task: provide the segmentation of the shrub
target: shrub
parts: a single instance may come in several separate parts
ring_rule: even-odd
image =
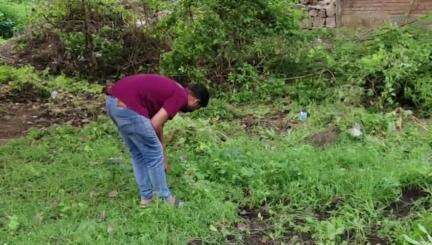
[[[82,1],[56,1],[52,3],[41,3],[35,15],[31,30],[32,34],[21,38],[25,45],[21,52],[31,57],[29,61],[43,69],[47,67],[54,72],[62,72],[68,75],[81,75],[94,78],[111,78],[120,76],[125,73],[129,73],[141,71],[146,72],[152,72],[157,69],[160,53],[166,46],[164,42],[156,38],[152,33],[152,25],[145,25],[139,28],[136,24],[138,20],[147,23],[152,21],[154,15],[149,15],[147,19],[143,19],[150,7],[137,1],[125,2],[110,0],[84,0]]]
[[[9,38],[13,36],[16,31],[22,28],[26,23],[28,18],[27,13],[28,8],[29,10],[29,3],[16,3],[9,0],[0,0],[0,37],[5,38]]]
[[[39,68],[46,68],[69,75],[81,75],[99,79],[116,78],[128,73],[147,72],[157,72],[172,76],[182,76],[190,80],[206,81],[220,95],[227,95],[232,101],[243,102],[254,100],[271,100],[275,97],[289,96],[302,105],[326,101],[341,101],[355,105],[361,104],[381,110],[392,109],[401,106],[416,109],[422,116],[430,116],[432,111],[431,80],[432,35],[427,26],[428,19],[402,27],[385,26],[364,34],[351,32],[347,35],[339,30],[331,31],[323,29],[310,31],[301,29],[299,23],[303,13],[294,7],[294,0],[270,0],[248,1],[244,0],[164,1],[145,1],[83,0],[79,1],[56,1],[52,4],[40,5],[32,23],[32,34],[22,38],[24,57],[31,57],[31,62]],[[141,23],[142,27],[137,27],[137,22]]]
[[[192,79],[211,80],[217,85],[235,84],[237,89],[246,83],[259,82],[263,79],[249,81],[241,74],[246,69],[254,73],[263,74],[272,71],[271,63],[275,56],[280,57],[288,56],[295,50],[286,48],[292,46],[297,29],[299,30],[298,21],[301,16],[301,12],[293,8],[292,1],[286,0],[263,0],[257,1],[211,0],[198,2],[187,0],[182,0],[177,4],[172,14],[165,20],[164,24],[173,38],[172,49],[163,55],[161,62],[161,67],[164,72],[170,74],[184,74]],[[279,53],[280,46],[285,52],[283,54]],[[281,45],[265,45],[269,43],[277,43]],[[285,70],[289,70],[292,68],[286,65]]]
[[[80,93],[91,94],[98,94],[102,89],[100,85],[94,84],[90,84],[83,80],[79,80],[65,77],[64,75],[57,76],[53,76],[35,71],[33,67],[27,66],[19,68],[15,68],[5,65],[0,65],[0,85],[5,85],[6,89],[1,91],[3,92],[0,98],[5,97],[14,101],[22,101],[44,99],[48,99],[52,91],[63,91],[76,94]]]
[[[431,116],[431,103],[430,99],[432,95],[430,70],[432,70],[431,60],[432,54],[432,43],[430,42],[432,35],[427,24],[431,21],[427,18],[417,23],[401,27],[388,25],[381,27],[366,34],[356,33],[350,33],[346,36],[339,33],[325,36],[326,40],[323,44],[311,49],[308,61],[332,74],[324,77],[325,81],[314,90],[325,90],[330,88],[335,91],[332,97],[352,103],[362,103],[367,106],[382,110],[393,109],[400,106],[415,109],[423,116]],[[322,62],[313,62],[319,59]],[[357,96],[360,100],[352,97]]]
[[[378,104],[382,107],[386,105],[392,106],[403,105],[414,107],[426,113],[430,112],[431,104],[429,99],[432,94],[430,82],[432,78],[430,74],[432,67],[431,63],[432,51],[432,44],[430,40],[432,36],[427,30],[417,26],[405,27],[407,28],[387,27],[379,30],[373,40],[367,42],[370,52],[359,61],[361,72],[359,77],[363,86],[367,89],[368,96],[373,97],[379,97]]]

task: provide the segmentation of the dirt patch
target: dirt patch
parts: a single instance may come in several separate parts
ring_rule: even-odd
[[[2,45],[0,45],[0,63],[2,63],[13,66],[20,67],[24,66],[29,64],[29,61],[32,55],[31,52],[27,52],[29,53],[24,55],[19,53],[19,46],[20,46],[19,42],[17,38],[12,38]],[[32,65],[38,70],[42,70],[45,68],[44,64],[38,64],[36,63]],[[47,46],[44,52],[48,52],[52,51],[52,47]],[[33,51],[33,55],[39,55],[34,52]]]
[[[384,245],[391,244],[390,240],[387,238],[382,237],[376,233],[382,228],[378,225],[374,225],[370,230],[370,231],[366,236],[367,244],[376,245]],[[341,240],[346,242],[349,244],[356,244],[355,240],[356,232],[356,231],[352,229],[348,229],[350,230],[347,230],[340,236]]]
[[[304,233],[290,232],[292,233],[285,234],[285,236],[281,241],[282,243],[283,244],[297,244],[308,245],[312,245],[316,244],[313,240],[312,236],[308,233]],[[281,244],[281,243],[277,243],[277,244]]]
[[[413,207],[416,201],[426,197],[430,195],[430,193],[426,192],[423,188],[417,185],[410,185],[402,187],[401,196],[398,200],[396,200],[389,205],[386,209],[387,212],[392,215],[398,218],[403,218],[409,216],[411,212],[411,208]]]
[[[243,218],[244,222],[236,224],[236,228],[240,231],[244,233],[243,242],[246,244],[256,244],[254,245],[263,244],[275,244],[275,241],[273,241],[266,236],[266,232],[268,232],[271,228],[268,222],[268,218],[270,217],[269,212],[269,206],[265,205],[259,208],[242,207],[239,212],[239,216]]]
[[[17,57],[15,56],[14,47],[13,43],[10,41],[5,44],[1,45],[0,46],[0,61],[1,61],[7,64],[12,64],[16,63],[16,61]]]
[[[343,234],[340,235],[340,236],[342,240],[347,242],[348,244],[352,244],[354,240],[356,232],[354,231],[356,230],[349,229],[347,230],[345,230]]]
[[[272,239],[267,235],[271,232],[273,228],[269,221],[270,216],[269,209],[269,205],[264,205],[258,208],[243,207],[239,209],[239,216],[243,218],[242,222],[236,224],[236,229],[243,234],[242,239],[240,242],[244,244],[259,245],[287,244],[314,244],[314,243],[310,234],[302,233],[298,233],[294,231],[288,231],[283,237],[276,240]],[[238,241],[234,241],[227,238],[229,242],[234,244],[238,244]]]
[[[47,103],[45,107],[46,108],[43,113],[42,116],[56,123],[62,123],[66,122],[74,126],[81,126],[91,121],[96,119],[99,115],[104,114],[104,96],[84,95],[77,97],[70,94],[64,94],[57,99],[54,103]]]
[[[329,128],[331,129],[327,129],[321,132],[316,133],[309,137],[309,140],[311,144],[317,147],[324,148],[329,145],[334,144],[337,140],[339,136],[340,131],[338,129],[334,128]]]
[[[188,241],[188,243],[186,244],[191,245],[202,245],[203,243],[203,241],[199,239],[195,239]]]
[[[32,128],[37,128],[41,129],[46,128],[54,124],[67,123],[74,126],[81,126],[97,118],[97,116],[103,113],[103,103],[100,98],[88,97],[75,97],[71,95],[65,94],[55,100],[47,101],[16,102],[0,100],[0,126],[0,144],[4,144],[9,140],[24,135]]]
[[[17,137],[27,131],[32,125],[28,122],[34,121],[38,118],[37,114],[33,112],[34,109],[30,106],[22,104],[16,103],[18,104],[11,103],[9,104],[2,104],[0,108],[0,144],[5,143],[9,139]]]
[[[376,234],[371,234],[367,236],[367,241],[368,239],[369,244],[374,245],[385,245],[390,244],[390,241],[388,239],[384,238],[381,237]]]
[[[326,220],[330,218],[333,212],[337,210],[343,202],[343,198],[337,196],[332,198],[329,204],[324,206],[323,209],[317,210],[315,210],[315,216],[318,220],[323,221],[321,220]]]
[[[241,123],[246,132],[250,134],[256,133],[259,128],[266,128],[275,130],[279,133],[283,133],[288,131],[294,127],[299,124],[299,121],[287,118],[287,112],[278,112],[278,113],[270,115],[263,117],[257,117],[253,115],[248,115],[244,117],[241,121]]]

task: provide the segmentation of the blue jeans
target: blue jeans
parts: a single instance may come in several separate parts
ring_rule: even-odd
[[[108,95],[106,102],[106,107],[108,115],[112,119],[130,152],[132,159],[132,164],[136,180],[141,198],[150,199],[153,197],[153,191],[157,193],[161,198],[166,199],[171,195],[170,191],[167,185],[165,173],[163,148],[152,125],[151,120],[127,108],[119,107],[117,105],[118,100],[114,97]]]

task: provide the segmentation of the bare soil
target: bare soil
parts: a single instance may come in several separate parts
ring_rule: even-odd
[[[239,212],[240,217],[242,217],[244,221],[243,223],[239,223],[236,225],[239,230],[245,233],[244,239],[244,243],[247,244],[257,245],[260,244],[275,244],[275,241],[273,241],[266,236],[266,232],[268,232],[271,228],[268,222],[269,217],[270,217],[269,213],[268,206],[265,205],[257,209],[246,207],[241,208]]]
[[[279,133],[283,133],[288,131],[295,127],[295,126],[299,124],[299,121],[292,119],[287,118],[287,113],[283,112],[276,112],[278,113],[268,115],[264,117],[257,117],[254,115],[248,115],[241,119],[241,123],[246,132],[250,134],[254,134],[255,132],[261,128],[265,128],[272,129]]]
[[[411,210],[415,203],[417,201],[430,195],[430,193],[426,192],[423,188],[417,185],[409,185],[403,187],[401,193],[401,197],[398,199],[390,203],[386,209],[386,210],[389,214],[394,216],[397,218],[403,218],[408,216],[412,213]]]
[[[367,236],[368,240],[371,245],[385,245],[390,244],[390,241],[388,239],[384,238],[381,237],[376,234],[371,234]]]
[[[287,231],[284,236],[276,240],[271,239],[268,235],[272,230],[273,228],[270,223],[270,217],[269,208],[266,204],[258,208],[241,207],[239,211],[239,216],[243,218],[243,222],[236,224],[236,228],[243,233],[242,243],[246,244],[255,245],[265,245],[288,244],[314,244],[314,243],[310,234],[301,234],[297,232],[293,231]]]
[[[339,130],[335,128],[330,128],[320,132],[316,133],[309,137],[309,140],[311,144],[317,147],[324,148],[335,143],[337,140],[339,136]]]
[[[7,142],[8,139],[15,138],[23,134],[30,128],[35,124],[38,119],[38,111],[31,106],[25,104],[13,103],[2,103],[0,108],[0,144]],[[43,126],[48,126],[45,122]],[[38,125],[42,126],[41,123]]]
[[[7,100],[0,100],[0,145],[5,143],[11,139],[19,137],[26,134],[32,128],[36,128],[41,129],[49,127],[55,124],[67,123],[74,126],[81,126],[97,118],[103,111],[103,104],[100,99],[81,97],[75,97],[71,95],[64,94],[55,100],[48,101],[34,100],[36,101],[24,100],[19,102]]]
[[[315,210],[315,215],[318,220],[320,220],[320,221],[329,219],[334,212],[338,209],[343,202],[343,199],[340,197],[336,196],[334,197],[333,197],[329,204],[325,206],[321,209],[319,210]]]

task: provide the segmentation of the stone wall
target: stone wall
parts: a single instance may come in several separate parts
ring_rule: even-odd
[[[340,14],[340,24],[344,26],[372,26],[384,23],[384,22],[389,21],[395,23],[403,23],[432,11],[432,0],[340,0],[340,6],[341,11]]]
[[[403,23],[425,14],[432,13],[432,0],[300,0],[300,5],[306,9],[309,18],[305,21],[304,25],[306,28],[323,27],[350,26],[372,26],[381,24],[387,21],[398,23]]]
[[[305,27],[313,28],[314,27],[337,27],[336,11],[337,12],[337,0],[301,0],[301,6],[307,10],[309,18],[304,22]]]

